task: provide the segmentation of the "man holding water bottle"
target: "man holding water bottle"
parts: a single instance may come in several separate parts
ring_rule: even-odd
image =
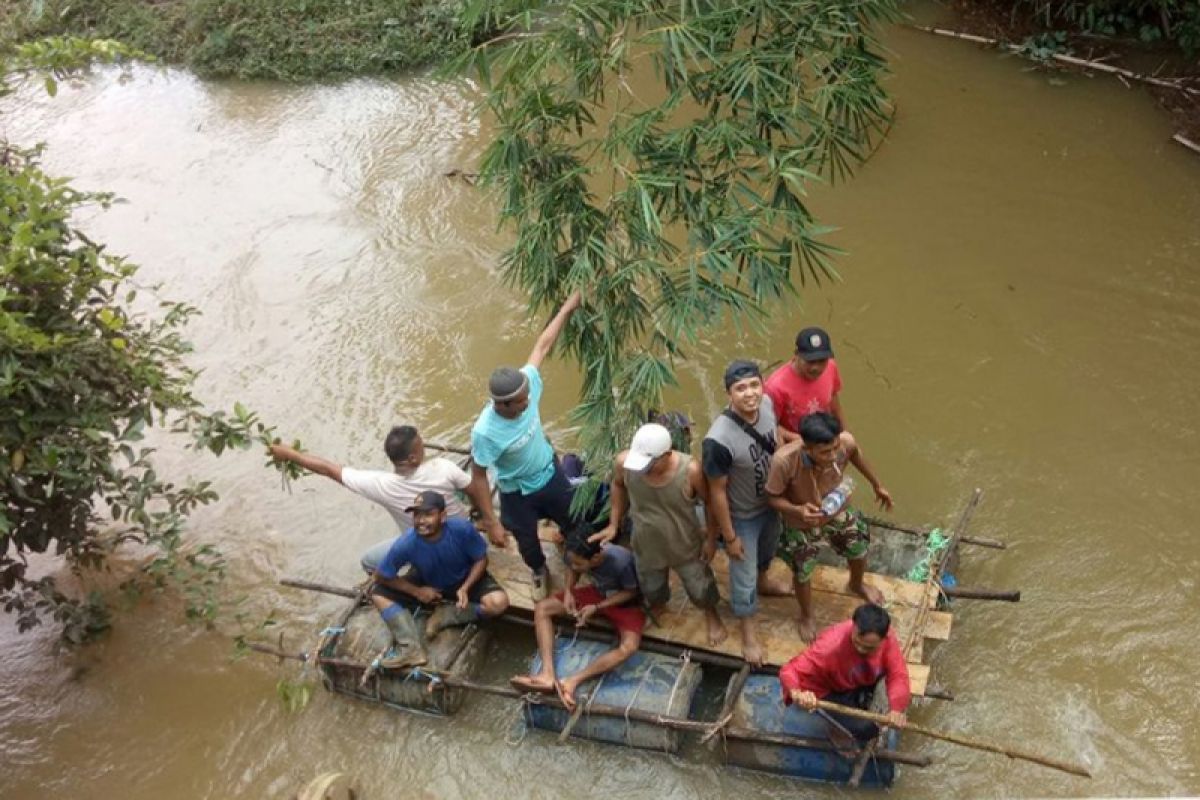
[[[802,641],[812,642],[816,634],[816,624],[812,615],[811,580],[822,541],[827,541],[839,555],[847,559],[850,576],[848,589],[871,603],[883,605],[883,594],[864,580],[867,553],[870,541],[869,528],[861,513],[849,504],[855,481],[846,472],[846,465],[851,463],[871,485],[880,507],[890,510],[893,505],[891,495],[874,474],[852,435],[844,431],[837,417],[827,412],[818,412],[804,417],[799,424],[801,440],[788,443],[777,451],[772,459],[765,488],[770,507],[783,515],[784,529],[777,551],[793,568],[796,595],[800,610],[798,629]]]

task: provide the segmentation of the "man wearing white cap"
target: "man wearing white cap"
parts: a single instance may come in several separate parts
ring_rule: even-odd
[[[633,437],[630,448],[616,456],[611,487],[611,512],[608,526],[591,539],[611,542],[628,511],[632,522],[631,546],[642,594],[653,610],[665,606],[670,597],[669,571],[674,569],[693,604],[702,609],[706,617],[709,645],[715,645],[726,639],[727,633],[716,608],[721,596],[709,563],[716,549],[715,529],[706,533],[696,509],[697,504],[707,501],[707,484],[699,464],[688,454],[673,450],[670,432],[661,424],[651,423],[640,427]]]

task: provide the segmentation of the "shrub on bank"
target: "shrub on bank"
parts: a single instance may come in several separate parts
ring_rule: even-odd
[[[97,38],[116,39],[170,63],[186,66],[202,76],[302,80],[388,72],[429,64],[460,52],[470,41],[470,33],[459,24],[460,0],[90,0],[86,4],[67,0],[20,0],[0,4],[0,28],[16,39],[66,34]]]

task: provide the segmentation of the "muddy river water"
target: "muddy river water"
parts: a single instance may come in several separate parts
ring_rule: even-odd
[[[929,701],[911,713],[919,721],[1091,763],[1092,782],[910,736],[905,746],[936,757],[936,767],[902,770],[895,797],[1175,794],[1200,792],[1200,725],[1193,664],[1200,627],[1200,537],[1194,532],[1200,463],[1200,158],[1169,142],[1169,123],[1145,94],[1099,78],[1050,79],[1017,61],[902,29],[890,35],[899,118],[888,140],[853,181],[813,196],[818,215],[839,227],[843,280],[776,309],[771,329],[694,353],[675,403],[706,422],[717,410],[720,367],[733,355],[785,358],[796,329],[814,322],[831,330],[843,373],[846,415],[896,499],[898,520],[950,522],[974,486],[986,490],[973,530],[1012,543],[1008,551],[966,551],[960,582],[1023,590],[1020,605],[958,602],[953,639],[933,653],[933,678],[958,694],[955,702]],[[87,230],[143,266],[142,281],[204,310],[191,329],[203,399],[220,406],[241,400],[312,450],[362,466],[382,465],[381,438],[390,423],[414,422],[432,439],[464,441],[488,370],[524,357],[536,329],[517,297],[496,282],[495,263],[505,243],[486,195],[441,173],[472,166],[489,133],[473,116],[471,91],[418,77],[308,87],[200,82],[182,72],[139,70],[127,79],[104,73],[49,100],[31,92],[5,102],[3,132],[16,141],[46,140],[50,170],[119,194],[126,202],[86,220]],[[121,614],[112,636],[75,654],[58,651],[52,629],[22,635],[0,618],[0,798],[284,798],[325,769],[352,772],[372,798],[843,796],[843,791],[656,754],[529,734],[522,743],[512,707],[497,699],[473,700],[453,722],[406,715],[317,692],[307,710],[289,714],[276,697],[275,680],[295,671],[264,658],[232,660],[229,616],[212,632],[184,622],[177,601],[149,597]],[[194,517],[196,535],[221,546],[230,561],[229,591],[252,619],[276,612],[297,649],[342,601],[277,587],[281,575],[346,583],[356,578],[356,553],[388,532],[387,515],[327,482],[308,478],[286,494],[256,453],[213,459],[166,451],[161,472],[216,480],[224,501]],[[569,364],[551,363],[543,413],[560,444],[579,377]],[[517,635],[489,666],[491,678],[515,671],[530,640]]]

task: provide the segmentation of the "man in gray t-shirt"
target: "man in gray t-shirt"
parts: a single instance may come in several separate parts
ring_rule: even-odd
[[[756,635],[753,618],[757,610],[757,593],[787,593],[787,588],[771,586],[766,579],[766,571],[775,553],[780,531],[778,515],[768,507],[765,486],[776,441],[776,418],[770,398],[764,394],[761,372],[755,362],[736,360],[729,365],[723,377],[730,404],[710,427],[702,446],[703,469],[710,486],[710,514],[725,546],[729,560],[731,606],[741,625],[743,656],[750,664],[761,665],[764,655]]]

